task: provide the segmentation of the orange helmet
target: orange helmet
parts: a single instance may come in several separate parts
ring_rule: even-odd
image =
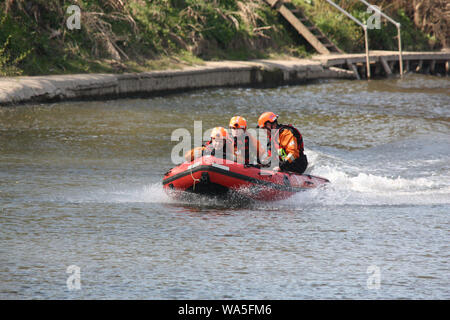
[[[277,120],[278,116],[272,112],[266,112],[262,114],[261,115],[258,120],[258,123],[257,128],[262,128],[264,127],[266,122],[270,122],[272,123]]]
[[[229,123],[229,127],[232,128],[238,129],[239,128],[246,130],[247,128],[247,123],[246,119],[240,116],[236,116],[232,117]]]
[[[221,127],[216,127],[212,130],[211,135],[211,139],[221,138],[222,139],[226,139],[228,137],[228,133],[225,128]]]

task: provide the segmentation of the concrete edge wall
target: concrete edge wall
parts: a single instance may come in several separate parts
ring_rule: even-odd
[[[203,66],[186,68],[181,70],[162,71],[122,74],[86,74],[26,77],[12,77],[0,78],[0,105],[14,105],[27,103],[65,101],[72,100],[124,98],[157,95],[206,88],[225,87],[276,86],[290,84],[295,84],[318,79],[355,79],[355,74],[351,71],[338,68],[325,66],[316,61],[299,59],[286,61],[268,60],[263,60],[251,62],[208,62]]]

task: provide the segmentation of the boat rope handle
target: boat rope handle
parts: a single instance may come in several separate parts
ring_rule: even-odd
[[[193,175],[192,170],[192,166],[190,169],[190,174],[193,180],[193,191],[195,191],[195,188],[196,182],[200,182],[200,179],[196,179]]]

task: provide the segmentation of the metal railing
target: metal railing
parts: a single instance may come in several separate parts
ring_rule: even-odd
[[[401,24],[385,14],[377,7],[372,5],[366,1],[364,0],[358,0],[363,3],[370,8],[378,13],[396,26],[398,34],[398,38],[399,58],[399,62],[400,74],[402,78],[403,76],[403,63],[402,52],[401,31]]]
[[[356,18],[331,0],[326,0],[328,3],[337,9],[363,28],[364,32],[365,40],[366,60],[367,72],[367,78],[369,79],[371,78],[370,63],[369,50],[368,33],[368,29],[367,25],[363,23]],[[372,5],[364,0],[358,0],[385,18],[390,22],[394,24],[397,28],[398,34],[399,60],[400,74],[403,78],[403,61],[402,54],[401,31],[401,24],[397,22],[385,14],[377,7]]]
[[[367,25],[364,24],[352,15],[331,0],[326,0],[328,3],[337,9],[363,28],[365,37],[366,60],[367,72],[367,78],[369,79],[371,78],[370,63],[369,50]]]

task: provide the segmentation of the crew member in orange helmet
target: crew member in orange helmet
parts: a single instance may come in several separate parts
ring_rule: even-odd
[[[278,152],[280,163],[278,168],[274,168],[274,170],[289,171],[295,172],[301,174],[306,170],[308,163],[306,155],[304,153],[304,146],[302,136],[300,132],[296,128],[291,125],[282,125],[277,123],[278,116],[272,112],[265,112],[258,118],[258,128],[263,128],[267,130],[270,138],[273,137],[275,138],[274,144]],[[272,130],[276,130],[274,135],[270,134]]]
[[[216,127],[211,131],[210,140],[206,144],[201,147],[197,147],[187,152],[184,157],[185,157],[186,161],[192,161],[204,155],[209,155],[216,156],[220,158],[232,160],[233,158],[232,154],[233,146],[231,141],[225,128],[221,127]]]
[[[240,116],[235,116],[230,119],[229,126],[234,144],[235,161],[242,164],[249,164],[252,160],[252,163],[255,159],[258,164],[263,157],[264,157],[265,151],[263,147],[261,147],[260,142],[247,131],[247,122],[245,118]]]

